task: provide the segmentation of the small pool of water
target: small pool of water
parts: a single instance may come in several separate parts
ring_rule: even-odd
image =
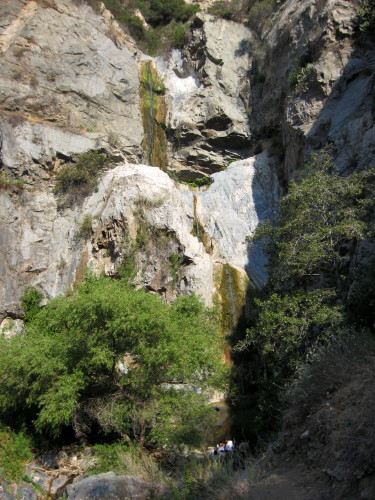
[[[247,408],[248,407],[231,408],[227,401],[224,398],[211,404],[211,406],[216,413],[215,416],[215,422],[207,436],[207,445],[210,447],[222,442],[227,439],[232,439],[237,445],[244,441],[248,442],[251,448],[256,444],[256,436],[252,429],[251,422],[254,415],[251,407]]]

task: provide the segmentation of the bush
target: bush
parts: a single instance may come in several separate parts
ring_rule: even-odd
[[[361,4],[357,11],[356,17],[356,21],[361,32],[367,32],[374,36],[375,28],[375,4],[373,0],[362,0]]]
[[[275,0],[263,0],[254,4],[249,11],[248,16],[248,25],[253,29],[260,35],[263,28],[270,23],[272,13],[275,9],[277,4]]]
[[[108,472],[109,470],[118,473],[123,473],[127,471],[119,459],[119,453],[124,451],[128,446],[126,442],[121,441],[111,444],[95,444],[92,448],[95,464],[89,470],[89,474],[98,474]]]
[[[32,287],[27,287],[21,300],[21,305],[24,312],[24,320],[27,322],[32,320],[36,315],[39,311],[39,307],[42,297],[42,293]]]
[[[186,4],[183,0],[130,0],[124,7],[120,0],[104,0],[105,5],[112,13],[118,22],[124,26],[132,37],[136,40],[142,50],[154,55],[172,47],[178,48],[182,48],[185,40],[185,34],[187,27],[183,25],[189,20],[189,18],[199,10],[199,6]],[[133,13],[137,9],[141,12],[151,29],[147,29],[140,18]]]
[[[92,425],[103,434],[113,433],[125,439],[131,438],[143,443],[158,443],[170,445],[180,442],[198,443],[204,434],[212,413],[205,403],[205,397],[194,392],[192,388],[222,387],[226,368],[220,361],[221,349],[216,332],[216,323],[212,314],[195,296],[182,296],[169,306],[155,296],[131,289],[121,280],[91,277],[68,297],[60,297],[51,301],[30,320],[25,334],[6,339],[0,337],[0,416],[10,423],[32,421],[35,429],[39,433],[57,437],[70,428],[80,437],[90,434]]]
[[[93,218],[91,214],[85,214],[79,226],[79,234],[85,239],[89,238],[91,234],[92,230],[92,224]]]
[[[289,82],[292,88],[295,90],[296,94],[300,94],[308,90],[308,78],[311,71],[315,67],[310,63],[309,63],[302,67],[300,66],[293,68],[289,76]]]
[[[0,479],[4,478],[8,480],[16,481],[21,480],[24,464],[32,458],[31,449],[31,441],[22,432],[18,433],[13,432],[9,429],[0,427]]]
[[[209,186],[213,181],[211,177],[207,176],[202,176],[204,177],[197,178],[190,182],[181,182],[182,184],[186,184],[192,187],[198,187]]]
[[[189,18],[199,10],[199,6],[187,4],[182,0],[149,0],[147,7],[142,9],[142,2],[139,7],[145,17],[147,22],[152,26],[155,27],[168,24],[173,20],[182,22],[186,22]]]
[[[219,0],[214,3],[208,10],[209,13],[215,16],[225,19],[230,20],[234,19],[234,15],[235,15],[232,3],[231,1]]]
[[[69,205],[75,201],[79,201],[85,197],[90,195],[97,187],[97,177],[101,170],[109,164],[108,158],[103,154],[94,150],[85,153],[81,155],[76,163],[63,166],[57,173],[54,193],[58,195],[62,195],[63,204]]]
[[[172,46],[175,48],[183,48],[185,41],[186,37],[187,25],[182,24],[178,24],[174,29],[172,35]]]
[[[0,189],[10,190],[14,190],[23,189],[24,185],[24,181],[21,179],[14,179],[10,177],[4,172],[4,173],[0,174]]]

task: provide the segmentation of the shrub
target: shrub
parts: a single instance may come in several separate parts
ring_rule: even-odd
[[[32,458],[31,447],[31,440],[24,434],[22,432],[16,433],[7,428],[0,427],[0,479],[4,478],[8,480],[16,481],[21,480],[24,464]]]
[[[121,280],[90,277],[67,297],[60,297],[51,301],[30,320],[25,334],[6,339],[0,337],[0,418],[13,423],[32,422],[36,431],[41,434],[57,437],[70,427],[81,438],[90,433],[92,425],[103,434],[111,433],[126,439],[132,438],[142,443],[157,443],[172,446],[178,442],[198,443],[205,434],[212,412],[205,402],[205,397],[192,391],[192,387],[223,387],[226,368],[220,361],[221,349],[216,332],[216,324],[213,314],[194,296],[182,296],[169,306],[156,296],[132,289]]]
[[[42,296],[41,292],[32,287],[27,287],[21,300],[21,305],[24,312],[24,320],[27,322],[32,320],[36,315],[39,311],[40,301],[41,303]]]
[[[63,202],[68,205],[75,201],[79,201],[93,192],[97,186],[97,176],[103,168],[107,166],[109,162],[108,158],[103,154],[94,150],[85,153],[81,155],[76,163],[63,166],[57,173],[54,194],[63,195]]]
[[[191,16],[199,10],[199,6],[186,4],[183,0],[152,0],[148,1],[138,0],[131,0],[124,6],[120,0],[104,0],[105,5],[112,13],[118,22],[124,26],[132,37],[136,40],[142,50],[154,55],[172,47],[181,48],[185,39],[186,23]],[[140,11],[151,28],[147,29],[140,18],[133,13],[137,9],[141,10]]]
[[[199,6],[197,5],[186,4],[183,0],[150,0],[148,3],[147,8],[141,9],[142,12],[149,24],[154,27],[161,25],[169,24],[172,20],[185,22],[194,14],[199,10]]]
[[[375,5],[373,0],[362,0],[361,4],[357,11],[356,17],[356,21],[361,32],[369,32],[373,37],[375,30]]]
[[[124,471],[131,476],[139,477],[155,486],[164,482],[165,482],[165,477],[156,460],[142,448],[136,445],[131,445],[126,448],[124,447],[117,449],[117,460]]]
[[[86,239],[91,235],[92,229],[92,224],[93,218],[91,214],[85,214],[80,224],[79,225],[79,235]]]
[[[112,131],[111,130],[108,134],[108,144],[113,148],[117,148],[120,146],[120,142],[118,134]]]
[[[209,13],[218,17],[239,22],[243,21],[245,15],[251,7],[256,0],[219,0],[215,2],[208,9]]]
[[[123,464],[119,459],[119,453],[124,451],[128,446],[127,442],[121,441],[111,444],[95,444],[92,448],[95,464],[89,470],[89,474],[98,474],[106,472],[110,470],[119,473],[123,473],[127,471]]]
[[[187,25],[182,24],[178,24],[174,29],[172,35],[172,47],[177,48],[183,48],[185,41],[186,37]]]
[[[298,95],[308,90],[308,78],[311,71],[315,67],[310,63],[309,63],[302,67],[300,66],[293,68],[289,76],[289,82],[291,86]]]
[[[208,10],[209,13],[215,16],[225,19],[230,20],[234,18],[234,11],[232,7],[232,2],[223,0],[219,0],[221,1],[216,1]]]
[[[196,178],[194,181],[188,182],[181,182],[182,184],[186,184],[192,187],[201,187],[210,185],[213,181],[211,177],[207,176],[204,176],[200,178]]]
[[[181,266],[183,263],[183,255],[181,255],[177,253],[174,253],[169,256],[169,266],[172,274],[173,282],[176,283],[177,279],[178,271]]]
[[[3,172],[0,176],[0,189],[9,190],[14,190],[23,189],[25,182],[21,179],[16,179],[9,177],[7,173]]]
[[[253,29],[260,35],[262,28],[269,24],[271,19],[271,15],[277,5],[275,0],[263,0],[254,4],[249,11],[248,16],[248,25]]]

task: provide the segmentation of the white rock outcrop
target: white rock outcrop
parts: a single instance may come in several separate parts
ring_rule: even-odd
[[[215,264],[228,264],[243,272],[246,266],[252,276],[262,275],[260,261],[248,262],[246,237],[251,235],[258,223],[270,215],[278,190],[272,162],[266,155],[231,164],[226,171],[216,174],[212,185],[204,191],[191,192],[187,187],[174,182],[166,173],[155,167],[131,164],[118,165],[103,176],[96,191],[79,207],[58,211],[55,197],[51,191],[0,192],[1,228],[1,248],[11,248],[12,252],[5,252],[0,268],[1,274],[0,302],[2,306],[1,314],[17,314],[20,298],[27,284],[39,288],[47,299],[65,292],[75,281],[82,279],[84,270],[87,266],[99,272],[114,273],[125,253],[128,244],[137,240],[140,228],[151,228],[153,250],[148,255],[146,247],[143,255],[138,255],[139,268],[136,282],[141,286],[160,292],[153,284],[157,277],[175,293],[186,293],[194,291],[203,296],[207,303],[211,303],[215,292]],[[194,225],[198,221],[210,240],[209,252],[198,234],[194,233]],[[85,215],[91,222],[91,231],[87,238],[81,235],[81,224]],[[173,272],[168,264],[172,254],[181,255],[180,267]]]

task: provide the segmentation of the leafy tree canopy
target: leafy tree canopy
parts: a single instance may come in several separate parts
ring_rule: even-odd
[[[276,394],[296,372],[298,365],[304,363],[319,345],[326,344],[349,329],[362,302],[371,303],[371,286],[363,286],[363,272],[350,266],[358,242],[374,233],[372,218],[374,200],[371,194],[375,172],[367,169],[348,176],[342,176],[335,172],[329,153],[325,151],[313,156],[301,177],[290,183],[288,193],[279,201],[277,220],[273,223],[269,222],[258,228],[254,239],[263,241],[269,260],[269,280],[254,303],[256,313],[243,341],[236,346],[242,363],[248,364],[247,384],[257,391],[261,406],[259,414],[262,418],[262,409],[269,413],[272,406],[280,409]],[[354,286],[353,272],[357,278],[362,280]],[[366,324],[366,318],[361,318],[362,324]],[[373,316],[367,320],[371,324]],[[362,306],[361,311],[368,313]],[[349,304],[352,309],[349,315]]]
[[[265,238],[269,262],[268,266],[271,285],[276,288],[309,287],[316,285],[328,287],[341,287],[344,276],[348,257],[345,247],[370,235],[373,230],[370,220],[371,212],[374,204],[373,199],[369,197],[371,184],[374,178],[374,171],[366,170],[344,177],[335,172],[329,152],[325,151],[313,156],[302,177],[290,183],[288,194],[280,200],[276,224],[266,223],[256,231],[255,239]]]
[[[220,361],[221,348],[216,331],[215,317],[196,296],[181,296],[171,305],[165,304],[157,297],[142,291],[136,291],[119,280],[91,277],[74,292],[51,301],[30,320],[26,333],[9,339],[0,338],[0,416],[5,420],[32,420],[36,431],[56,437],[67,428],[73,428],[77,436],[89,435],[92,425],[102,433],[116,433],[125,438],[134,438],[142,442],[172,443],[178,441],[196,441],[204,428],[207,409],[202,403],[203,396],[195,393],[194,388],[202,390],[220,386],[225,382],[225,368]]]

